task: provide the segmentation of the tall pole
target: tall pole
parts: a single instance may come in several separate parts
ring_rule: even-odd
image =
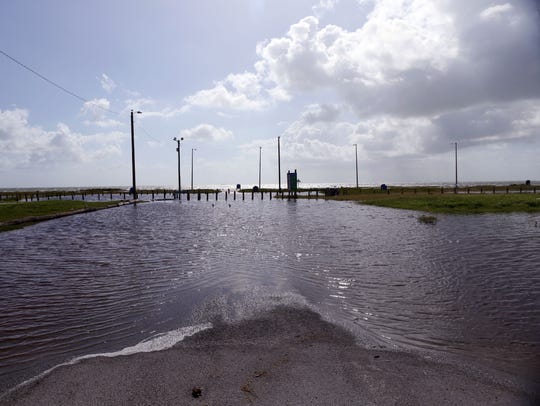
[[[131,110],[131,141],[132,163],[132,182],[133,198],[135,201],[138,197],[138,196],[136,188],[136,184],[135,163],[135,152],[134,131],[134,118],[133,114],[134,114],[133,110]],[[137,110],[137,114],[141,114],[141,112]]]
[[[193,190],[193,152],[197,150],[193,148],[192,147],[191,154],[191,190]]]
[[[457,157],[457,149],[458,143],[456,142],[454,142],[455,148],[455,188],[457,192],[458,184],[458,174]]]
[[[278,135],[278,190],[281,191],[281,178],[280,161],[280,138]]]
[[[175,137],[172,139],[177,142],[177,148],[176,150],[178,154],[178,199],[181,200],[181,160],[180,147],[180,143],[183,139],[183,137],[182,137],[178,139]]]
[[[359,188],[358,175],[358,159],[357,148],[357,144],[354,144],[355,148],[356,164],[356,188]]]
[[[260,191],[261,188],[261,160],[262,148],[260,145],[259,150],[259,181],[258,185]]]

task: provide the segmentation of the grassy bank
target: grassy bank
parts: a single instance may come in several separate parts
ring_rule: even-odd
[[[382,193],[347,194],[329,198],[339,200],[357,201],[365,204],[393,208],[414,210],[432,213],[465,214],[494,213],[527,212],[540,212],[540,194],[405,194],[400,194],[390,195]]]
[[[23,227],[32,224],[52,218],[58,215],[66,215],[87,210],[94,210],[104,208],[119,203],[114,201],[100,202],[94,202],[59,200],[50,200],[46,201],[22,203],[4,203],[0,204],[0,232]]]

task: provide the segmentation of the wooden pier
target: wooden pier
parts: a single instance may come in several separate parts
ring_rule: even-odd
[[[286,199],[317,199],[332,196],[340,196],[345,197],[349,195],[374,194],[445,194],[453,193],[458,194],[496,194],[537,193],[537,186],[525,185],[487,186],[453,187],[389,187],[384,190],[372,187],[354,188],[326,188],[300,189],[294,192],[285,190],[267,189],[258,191],[248,190],[213,190],[209,189],[183,190],[179,197],[177,190],[165,189],[142,189],[137,191],[140,200],[158,201],[163,200],[208,201],[232,201]],[[131,195],[127,191],[107,189],[88,189],[70,191],[60,190],[30,191],[0,191],[0,202],[10,201],[29,202],[47,200],[82,200],[94,201],[133,200]]]

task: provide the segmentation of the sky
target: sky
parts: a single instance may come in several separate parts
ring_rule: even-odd
[[[176,186],[178,181],[176,142],[172,138],[181,137],[182,188],[189,188],[192,154],[194,187],[209,185],[257,185],[260,153],[262,185],[276,185],[278,181],[277,141],[280,136],[282,184],[288,170],[297,170],[301,183],[355,184],[357,155],[359,184],[453,183],[455,179],[455,142],[458,146],[458,182],[540,180],[540,4],[533,0],[280,0],[109,1],[19,0],[0,2],[0,96],[0,188],[37,187],[129,186],[131,182],[130,110],[141,111],[134,119],[137,186]],[[6,54],[67,91],[63,91],[12,60]]]

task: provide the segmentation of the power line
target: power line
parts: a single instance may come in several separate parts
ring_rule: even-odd
[[[78,95],[55,82],[49,79],[43,75],[24,64],[0,49],[0,53],[20,66],[29,71],[43,80],[75,98],[86,103],[90,103],[100,109],[108,112],[114,114],[119,115],[119,112],[113,111],[101,106],[98,104]]]
[[[158,143],[161,144],[162,142],[149,134],[145,128],[139,123],[138,122],[138,126],[141,130],[142,129],[146,136]]]

